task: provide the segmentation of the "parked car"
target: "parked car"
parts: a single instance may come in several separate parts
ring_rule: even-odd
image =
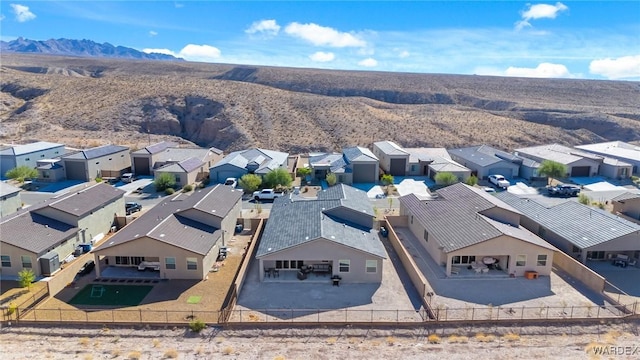
[[[125,204],[126,214],[129,215],[130,215],[135,212],[141,211],[142,207],[139,203],[133,202],[126,202]]]
[[[580,192],[580,187],[575,185],[569,184],[560,184],[555,186],[549,187],[547,189],[549,196],[569,196],[573,197],[578,195]]]
[[[121,176],[121,181],[125,183],[130,183],[136,180],[136,179],[132,173],[126,173]]]
[[[503,176],[498,174],[492,174],[494,175],[489,175],[488,178],[489,182],[497,187],[506,189],[506,188],[510,186],[510,182]]]
[[[274,190],[275,189],[262,189],[264,190],[254,192],[252,196],[256,201],[261,200],[274,200],[275,198],[283,196],[284,194],[283,192],[279,192]]]
[[[237,180],[238,179],[230,177],[232,178],[227,178],[224,183],[224,185],[229,186],[233,187],[231,188],[236,188],[237,186]]]
[[[490,187],[483,187],[482,189],[486,192],[490,193],[494,193],[497,191],[494,188]]]
[[[95,263],[93,260],[89,260],[81,267],[77,274],[80,276],[82,276],[90,273],[95,267]]]

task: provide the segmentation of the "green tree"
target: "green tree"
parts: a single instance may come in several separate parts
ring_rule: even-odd
[[[470,186],[474,186],[477,185],[478,181],[478,178],[476,176],[472,175],[465,181],[466,184]]]
[[[578,202],[584,205],[589,205],[591,201],[589,197],[583,193],[580,193],[578,196]]]
[[[565,165],[554,161],[548,160],[544,160],[540,165],[538,172],[540,175],[548,177],[548,183],[550,183],[551,179],[564,177],[567,173],[567,169]]]
[[[267,173],[264,177],[264,182],[267,187],[272,188],[276,188],[280,186],[287,188],[291,186],[292,180],[291,176],[286,169],[281,168],[277,168]]]
[[[169,173],[161,173],[155,177],[154,183],[156,191],[162,191],[168,188],[172,188],[174,187],[176,183],[175,176]]]
[[[384,174],[383,176],[382,174],[381,180],[384,185],[387,186],[394,183],[394,177],[390,174]]]
[[[328,185],[330,186],[334,186],[337,182],[337,178],[335,174],[333,173],[328,173],[325,179]]]
[[[22,269],[18,274],[18,279],[20,286],[24,288],[25,287],[30,288],[32,283],[35,281],[35,275],[31,269]]]
[[[459,180],[457,176],[450,172],[441,172],[437,174],[436,174],[435,178],[436,184],[441,185],[451,185],[456,183],[460,181]]]
[[[250,193],[258,189],[261,184],[262,184],[262,180],[260,176],[253,174],[245,174],[240,178],[238,182],[240,186],[245,192]]]
[[[8,170],[5,175],[8,179],[13,179],[21,183],[22,183],[27,179],[32,179],[38,177],[38,173],[36,169],[25,165],[23,165],[12,169]]]
[[[312,171],[311,168],[307,167],[297,168],[297,176],[300,177],[304,178],[305,177],[308,175],[310,175]]]

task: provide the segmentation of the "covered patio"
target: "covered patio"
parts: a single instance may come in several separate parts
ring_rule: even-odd
[[[449,276],[467,276],[471,275],[476,276],[480,275],[485,276],[509,276],[508,267],[509,259],[509,255],[454,255],[448,254],[447,259],[448,266],[443,266],[445,273]]]

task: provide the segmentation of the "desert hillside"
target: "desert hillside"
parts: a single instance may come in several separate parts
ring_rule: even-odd
[[[123,144],[138,148],[162,139],[170,139],[228,150],[257,146],[295,152],[314,150],[338,150],[343,146],[356,144],[368,146],[375,141],[391,139],[404,146],[436,146],[455,147],[486,143],[504,149],[553,142],[569,145],[609,140],[634,141],[640,139],[640,83],[584,80],[553,80],[473,76],[340,71],[244,66],[217,64],[53,57],[45,55],[2,54],[2,66],[0,70],[0,142],[12,142],[36,139],[63,142],[73,146],[93,146],[110,142]]]

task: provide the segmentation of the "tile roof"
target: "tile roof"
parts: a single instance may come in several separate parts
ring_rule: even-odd
[[[120,245],[146,236],[201,255],[206,255],[222,236],[222,232],[218,229],[190,218],[188,212],[191,208],[210,214],[215,212],[217,217],[226,216],[237,202],[241,200],[242,192],[223,185],[218,184],[217,186],[196,190],[190,194],[182,193],[166,199],[149,210],[133,222],[126,226],[111,237],[109,241],[99,246],[96,251]]]
[[[451,155],[456,156],[483,167],[498,163],[502,161],[512,162],[509,156],[498,157],[496,154],[502,154],[500,155],[509,154],[486,145],[477,146],[454,149],[448,151]]]
[[[309,163],[312,168],[323,166],[329,166],[330,171],[334,173],[344,173],[345,171],[346,163],[344,159],[343,154],[337,153],[326,153],[324,154],[316,154],[309,157]]]
[[[321,238],[386,259],[386,253],[376,231],[370,226],[357,225],[349,219],[336,216],[331,211],[341,207],[361,212],[365,203],[367,207],[365,213],[371,216],[371,225],[373,225],[373,209],[365,192],[340,184],[320,193],[317,199],[303,200],[293,197],[283,197],[275,200],[256,255],[259,258],[280,251],[307,243]]]
[[[76,192],[71,192],[45,201],[38,205],[41,208],[45,206],[59,210],[78,217],[81,217],[103,207],[107,204],[109,204],[124,196],[126,192],[122,190],[105,183],[99,183]]]
[[[39,142],[30,143],[28,144],[16,145],[0,150],[0,155],[13,155],[15,156],[19,155],[23,155],[35,152],[40,151],[51,149],[58,147],[63,147],[65,144],[54,143],[41,141]]]
[[[452,160],[447,157],[447,158],[436,156],[434,156],[431,163],[430,162],[429,167],[438,172],[470,172],[471,170]]]
[[[627,192],[625,193],[620,195],[613,198],[612,201],[617,201],[617,202],[634,199],[638,199],[640,198],[640,194],[636,193]]]
[[[390,155],[407,155],[408,153],[407,151],[403,150],[400,146],[395,143],[391,141],[379,141],[381,142],[376,142],[375,141],[374,146],[378,147],[383,153]]]
[[[618,217],[605,211],[587,206],[574,201],[567,201],[551,207],[546,207],[531,199],[521,198],[507,192],[500,192],[496,196],[519,210],[528,218],[562,237],[579,248],[584,249],[605,243],[625,235],[636,233],[636,244],[635,248],[640,249],[640,226],[634,223]]]
[[[21,191],[21,188],[19,188],[5,182],[0,182],[0,196],[5,196],[17,193]]]
[[[110,144],[109,145],[105,145],[88,149],[82,150],[72,154],[68,155],[62,156],[63,159],[93,159],[108,155],[113,154],[124,151],[128,151],[130,149],[128,147]]]
[[[430,161],[437,157],[447,159],[451,159],[451,158],[448,152],[445,148],[405,148],[404,150],[410,154],[409,163],[416,163],[420,161]]]
[[[80,230],[76,227],[38,214],[28,211],[20,211],[0,219],[0,232],[2,235],[0,244],[9,244],[22,249],[38,254],[45,252],[66,240],[74,236]],[[19,259],[13,260],[18,261]]]
[[[378,162],[378,158],[368,149],[363,147],[357,146],[343,148],[343,154],[349,164],[350,163],[355,161],[364,162]]]
[[[532,156],[543,159],[555,161],[567,165],[572,164],[572,163],[583,159],[587,159],[598,162],[603,161],[602,157],[583,151],[571,148],[558,144],[549,144],[551,145],[532,146],[534,147],[520,148],[515,150],[518,154],[525,157]]]
[[[521,229],[509,225],[497,226],[498,222],[482,215],[484,211],[491,209],[498,208],[514,213],[520,213],[512,207],[479,189],[459,183],[437,190],[438,199],[425,201],[421,200],[413,193],[400,198],[401,204],[420,222],[442,247],[444,252],[450,252],[488,240],[506,234],[504,229],[510,229],[511,233],[516,235],[523,240],[531,242],[523,234]]]

